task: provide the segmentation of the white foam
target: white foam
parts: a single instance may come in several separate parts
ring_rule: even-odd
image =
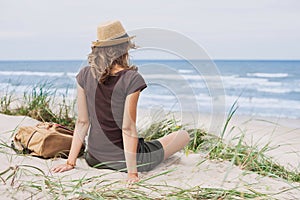
[[[29,85],[14,85],[10,83],[0,83],[0,89],[1,87],[0,93],[1,91],[2,95],[5,95],[6,92],[12,92],[12,94],[22,94],[26,91],[32,91],[34,87],[35,86]],[[70,95],[74,96],[75,93],[76,95],[76,89],[72,88],[58,88],[60,89],[54,88],[50,88],[47,90],[51,93],[55,93],[58,95]],[[4,90],[1,88],[7,88],[7,90],[4,89]]]
[[[145,75],[147,81],[153,83],[157,80],[161,81],[165,80],[167,84],[168,82],[167,80],[177,80],[178,84],[180,84],[180,87],[185,88],[206,89],[204,88],[213,89],[220,89],[231,90],[232,88],[239,89],[253,89],[259,92],[262,92],[278,94],[283,94],[291,92],[297,92],[300,90],[296,88],[290,88],[290,86],[285,85],[281,82],[270,81],[266,78],[262,78],[240,77],[236,75],[230,75],[218,77],[219,76],[211,76],[189,75],[180,75],[182,74],[174,75],[168,75],[152,74],[150,75]]]
[[[79,73],[75,73],[69,72],[68,71],[67,76],[72,77],[77,77],[75,76]]]
[[[143,74],[143,76],[145,79],[154,80],[152,79],[167,80],[186,80],[184,79],[191,80],[200,80],[203,78],[199,75],[185,75],[181,74],[177,73],[179,74],[166,74],[168,75],[164,74]]]
[[[286,100],[271,98],[262,98],[254,97],[250,98],[248,97],[244,97],[232,96],[226,95],[225,98],[226,108],[230,108],[230,107],[234,102],[234,101],[238,100],[238,104],[243,108],[258,108],[263,110],[264,109],[299,109],[300,112],[300,101],[292,100]],[[213,98],[213,97],[206,94],[188,95],[184,96],[176,95],[173,96],[169,95],[147,94],[142,94],[141,96],[148,101],[158,102],[162,102],[165,104],[169,104],[171,99],[172,100],[179,100],[184,101],[181,103],[190,103],[194,101],[196,98],[197,103],[201,106],[210,106],[214,103]]]
[[[15,91],[17,93],[22,93],[30,88],[28,85],[14,85],[10,83],[0,83],[0,86],[1,90],[0,91],[5,93],[6,92],[12,92],[14,95]],[[6,89],[1,89],[3,88],[4,88]]]
[[[253,107],[257,108],[266,109],[272,109],[270,108],[277,109],[299,109],[300,111],[300,101],[290,100],[286,100],[271,98],[263,98],[251,97],[253,98],[246,97],[230,96],[226,96],[226,104],[228,105],[232,105],[234,101],[238,99],[239,105],[244,108],[247,107],[253,108]]]
[[[0,75],[7,76],[44,76],[53,77],[68,76],[75,77],[77,73],[67,72],[38,72],[22,71],[0,71]]]
[[[192,70],[179,69],[178,72],[181,73],[187,74],[195,72]]]
[[[62,72],[37,72],[21,71],[0,71],[0,75],[13,76],[62,76],[65,74]]]
[[[257,91],[262,92],[272,93],[279,94],[283,94],[292,92],[295,91],[287,88],[270,88],[264,87],[266,88],[257,88]]]
[[[269,81],[268,79],[264,78],[258,78],[240,77],[236,75],[216,76],[205,76],[197,75],[175,74],[164,75],[160,74],[146,74],[144,75],[143,75],[146,80],[150,82],[155,83],[155,80],[162,80],[185,81],[189,81],[189,82],[188,84],[192,87],[196,88],[200,88],[207,87],[207,85],[211,87],[218,88],[242,88],[242,89],[250,87],[254,89],[258,89],[262,87],[281,87],[283,83],[279,82]]]
[[[247,73],[247,76],[257,77],[272,78],[282,78],[287,77],[290,75],[287,73]]]
[[[258,88],[262,86],[270,86],[274,87],[276,86],[280,86],[283,84],[280,82],[273,82],[263,78],[250,78],[240,77],[224,76],[222,77],[225,87],[232,88],[247,88],[252,87]]]

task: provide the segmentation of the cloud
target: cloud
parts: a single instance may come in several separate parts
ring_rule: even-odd
[[[24,39],[37,36],[39,34],[35,32],[31,32],[17,31],[0,31],[0,40],[13,39]]]

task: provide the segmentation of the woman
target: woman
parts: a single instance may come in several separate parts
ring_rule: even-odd
[[[87,151],[85,158],[88,164],[93,167],[113,169],[128,172],[128,184],[139,181],[138,171],[148,171],[154,168],[165,159],[183,148],[189,141],[189,134],[185,131],[178,131],[156,140],[144,142],[143,138],[138,138],[136,127],[136,116],[137,104],[140,92],[147,87],[145,82],[134,66],[128,66],[128,50],[135,47],[131,41],[133,37],[129,37],[119,21],[111,21],[103,24],[98,27],[97,34],[98,40],[92,43],[92,51],[88,57],[90,66],[83,68],[76,77],[77,81],[78,114],[70,153],[67,162],[52,169],[53,172],[61,172],[73,169],[76,164],[76,160],[85,137],[89,128]]]

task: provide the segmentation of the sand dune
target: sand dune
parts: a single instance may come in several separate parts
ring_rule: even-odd
[[[234,189],[247,192],[254,191],[270,195],[271,197],[281,199],[296,199],[300,198],[300,184],[288,182],[280,178],[265,177],[252,172],[243,170],[227,161],[216,161],[208,160],[203,153],[191,154],[186,155],[181,151],[165,161],[152,171],[140,174],[142,181],[151,178],[144,183],[151,184],[157,184],[173,186],[184,188],[190,188],[196,186],[208,188],[215,188]],[[74,187],[77,182],[70,181],[79,179],[86,180],[75,190],[86,192],[106,184],[104,180],[113,181],[124,180],[127,174],[106,170],[90,169],[82,157],[78,159],[76,168],[70,171],[58,174],[52,174],[49,169],[54,165],[65,162],[64,159],[47,160],[29,156],[23,156],[17,155],[11,150],[2,145],[0,149],[0,173],[4,171],[11,165],[11,172],[17,166],[23,169],[22,173],[18,173],[14,180],[8,178],[9,173],[2,174],[0,182],[1,199],[49,198],[51,198],[50,186],[47,184],[61,183],[62,187],[54,187],[58,191],[51,191],[59,193],[64,197],[64,191]],[[245,141],[249,144],[256,144],[260,147],[267,143],[279,147],[267,153],[287,168],[299,170],[300,157],[298,152],[300,149],[300,132],[299,127],[295,126],[295,123],[300,124],[298,120],[291,120],[287,119],[277,120],[275,124],[270,122],[271,119],[258,120],[252,118],[249,122],[249,117],[243,116],[235,116],[230,126],[240,127],[231,132],[226,134],[225,138],[228,143],[235,136],[239,134],[245,133]],[[17,126],[30,125],[34,125],[39,122],[28,117],[18,116],[9,116],[0,114],[0,138],[3,144],[10,144],[12,132]],[[143,188],[139,189],[145,192],[149,192],[149,196],[157,196],[161,195]],[[66,198],[77,197],[76,192],[70,192]],[[159,173],[171,170],[169,173],[152,178]],[[124,183],[118,183],[113,187],[125,187]],[[208,118],[203,116],[202,122],[206,123]],[[33,185],[43,188],[37,191]],[[37,167],[39,169],[32,168],[25,165]],[[93,176],[92,182],[87,180]],[[43,171],[43,175],[38,169]],[[162,186],[159,190],[163,190]]]

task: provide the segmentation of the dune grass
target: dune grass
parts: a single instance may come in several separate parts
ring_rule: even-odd
[[[14,193],[10,194],[12,196],[19,191],[26,191],[31,194],[25,195],[23,199],[40,199],[41,197],[49,199],[76,199],[80,200],[91,199],[217,199],[234,199],[257,198],[267,197],[267,195],[253,191],[242,192],[234,189],[228,190],[217,188],[206,188],[198,186],[187,189],[183,189],[175,186],[154,184],[148,183],[147,180],[170,173],[171,171],[166,171],[152,177],[148,177],[146,181],[142,181],[138,183],[132,188],[126,188],[121,180],[113,181],[106,177],[108,175],[117,172],[111,172],[87,178],[83,177],[79,179],[68,180],[64,180],[64,177],[55,177],[44,173],[43,171],[36,167],[28,165],[17,165],[19,166],[10,167],[0,173],[0,176],[3,183],[9,185],[14,189]],[[24,176],[32,178],[30,180],[25,180]],[[272,197],[268,197],[269,200]]]
[[[291,171],[286,169],[286,168],[275,162],[270,158],[265,155],[265,152],[271,148],[267,145],[260,149],[259,150],[255,147],[248,146],[243,144],[241,139],[238,144],[234,146],[228,145],[221,141],[217,141],[217,145],[210,149],[208,155],[208,159],[214,159],[222,161],[222,160],[226,160],[230,161],[235,165],[239,166],[241,169],[246,170],[252,171],[264,176],[277,177],[282,178],[288,181],[296,182],[300,182],[300,173],[296,171]]]
[[[74,130],[75,124],[75,115],[74,108],[76,101],[68,103],[66,97],[68,95],[57,96],[52,84],[48,82],[43,82],[33,86],[32,90],[26,91],[24,92],[22,97],[18,97],[13,90],[6,89],[3,96],[0,99],[0,113],[11,115],[22,115],[31,117],[40,121],[47,122],[52,122],[61,124],[70,128]]]
[[[267,143],[263,148],[259,149],[255,146],[249,146],[243,143],[244,134],[242,134],[237,138],[238,142],[236,145],[226,144],[223,138],[228,128],[229,123],[238,108],[236,101],[229,110],[227,119],[219,137],[215,134],[211,134],[199,129],[192,129],[186,130],[189,132],[191,139],[186,148],[186,153],[191,152],[197,152],[199,151],[207,153],[207,158],[220,161],[227,160],[238,166],[242,169],[252,171],[264,176],[277,177],[282,178],[288,181],[296,182],[300,182],[300,173],[297,171],[292,171],[288,170],[265,155],[266,152],[272,149]],[[142,134],[147,140],[156,139],[175,131],[182,129],[186,129],[184,125],[178,125],[177,121],[171,118],[172,119],[166,119],[156,123],[151,124],[149,128],[142,132]]]
[[[258,147],[254,146],[250,146],[243,144],[243,141],[245,133],[242,133],[239,137],[235,138],[239,142],[235,145],[225,144],[223,138],[228,128],[229,123],[238,108],[236,100],[229,110],[227,118],[223,129],[221,133],[221,137],[215,139],[215,145],[209,149],[208,154],[209,159],[227,160],[238,166],[242,169],[252,171],[264,176],[277,177],[282,178],[288,181],[296,182],[300,182],[300,172],[287,170],[287,169],[271,159],[270,157],[266,156],[266,152],[273,149],[269,144],[264,145],[264,147],[259,149]]]
[[[11,104],[14,100],[13,98],[14,94],[14,90],[10,90],[10,89],[11,88],[7,87],[4,92],[2,96],[0,96],[0,111],[1,113],[10,115],[11,114],[11,110],[10,106]]]

